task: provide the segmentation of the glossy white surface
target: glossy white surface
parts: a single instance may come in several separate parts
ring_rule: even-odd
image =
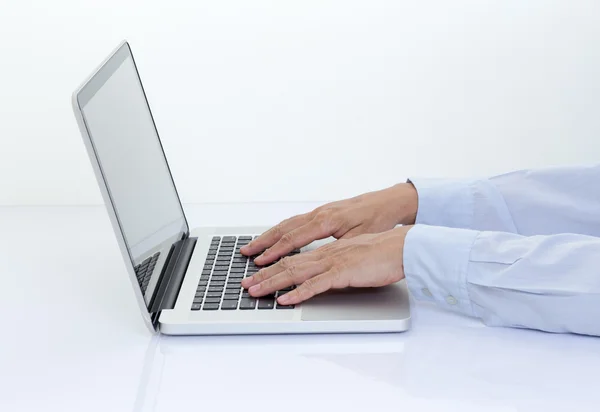
[[[207,337],[151,337],[142,324],[106,213],[101,207],[54,208],[0,208],[0,269],[3,291],[0,306],[4,324],[0,344],[0,411],[165,411],[232,410],[249,411],[270,409],[293,410],[519,411],[599,410],[600,339],[485,327],[475,320],[455,315],[429,305],[413,303],[413,327],[408,333],[379,335]],[[310,209],[314,204],[280,204],[212,205],[186,207],[192,225],[269,225],[288,215]]]

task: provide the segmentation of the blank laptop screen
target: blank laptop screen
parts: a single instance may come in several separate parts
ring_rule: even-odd
[[[149,251],[170,238],[185,230],[185,220],[181,206],[134,62],[128,47],[123,46],[77,96],[98,161],[131,256],[134,262],[145,258]]]

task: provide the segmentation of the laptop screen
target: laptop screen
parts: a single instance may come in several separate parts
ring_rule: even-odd
[[[176,236],[181,237],[187,228],[183,212],[133,58],[128,47],[124,46],[107,62],[78,95],[78,100],[113,206],[134,265],[145,259],[167,240]]]

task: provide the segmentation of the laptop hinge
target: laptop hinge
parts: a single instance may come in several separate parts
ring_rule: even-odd
[[[156,314],[164,309],[173,309],[176,301],[184,278],[196,244],[197,238],[186,237],[173,244],[169,253],[167,260],[160,277],[156,291],[151,301],[149,311]]]

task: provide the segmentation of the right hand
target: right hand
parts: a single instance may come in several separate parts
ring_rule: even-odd
[[[316,209],[311,212],[293,217],[278,224],[241,249],[243,255],[252,256],[262,252],[254,261],[257,265],[267,265],[296,249],[308,245],[314,241],[332,236],[338,239],[342,238],[347,239],[364,233],[379,233],[392,229],[399,224],[409,225],[414,223],[417,211],[417,191],[411,183],[402,183],[386,189],[368,193],[348,199],[327,204]]]

